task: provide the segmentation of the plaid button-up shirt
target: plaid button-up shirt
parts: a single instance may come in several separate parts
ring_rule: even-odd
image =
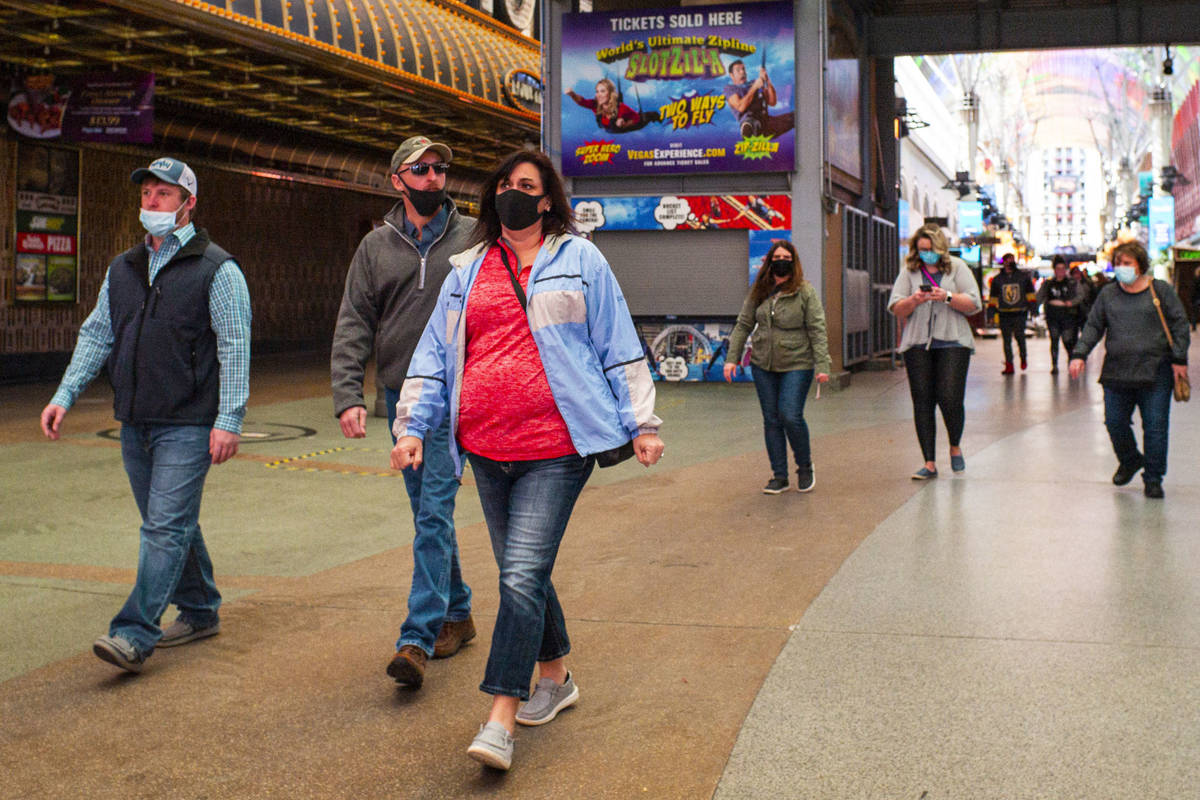
[[[240,434],[249,392],[251,313],[248,289],[242,273],[233,260],[226,260],[217,268],[209,293],[210,322],[217,339],[217,355],[220,367],[219,406],[214,428]],[[115,343],[109,304],[107,272],[99,292],[96,306],[81,327],[72,359],[51,402],[68,410],[87,386],[99,373],[107,360]],[[159,250],[154,250],[149,235],[145,241],[150,254],[148,278],[152,285],[159,270],[196,234],[191,222],[166,235]]]

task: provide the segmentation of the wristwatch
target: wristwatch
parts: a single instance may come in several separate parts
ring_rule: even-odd
[[[945,298],[945,302],[948,304],[952,303],[951,302],[952,294],[953,293],[947,292]]]

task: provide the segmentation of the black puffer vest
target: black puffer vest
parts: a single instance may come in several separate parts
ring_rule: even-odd
[[[153,286],[148,282],[149,250],[141,243],[114,258],[108,272],[110,312],[115,342],[107,364],[113,386],[115,418],[123,422],[147,424],[212,425],[218,413],[220,380],[215,333],[210,324],[209,292],[217,268],[232,256],[210,241],[206,231],[200,230],[157,272]]]

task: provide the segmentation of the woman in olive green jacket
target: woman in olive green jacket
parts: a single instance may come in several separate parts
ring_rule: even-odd
[[[752,374],[762,409],[766,447],[773,475],[762,491],[768,494],[780,494],[788,489],[787,446],[790,442],[797,466],[798,492],[809,492],[815,487],[815,471],[812,464],[808,428],[803,415],[805,402],[814,377],[821,383],[827,382],[830,367],[824,311],[813,284],[804,280],[802,268],[794,247],[786,241],[778,241],[770,248],[744,304],[730,339],[724,371],[724,379],[731,382],[747,338],[751,339]]]

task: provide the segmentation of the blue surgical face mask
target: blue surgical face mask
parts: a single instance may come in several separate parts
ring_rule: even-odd
[[[919,257],[925,264],[930,265],[936,264],[940,261],[941,257],[937,252],[930,250],[920,250],[918,253]]]
[[[140,210],[139,217],[140,222],[150,235],[159,238],[165,237],[173,231],[177,226],[176,220],[179,210],[183,208],[183,203],[179,208],[172,212],[160,211]]]
[[[1118,266],[1114,268],[1114,274],[1117,281],[1122,284],[1127,285],[1134,283],[1138,277],[1135,267],[1129,266]]]

